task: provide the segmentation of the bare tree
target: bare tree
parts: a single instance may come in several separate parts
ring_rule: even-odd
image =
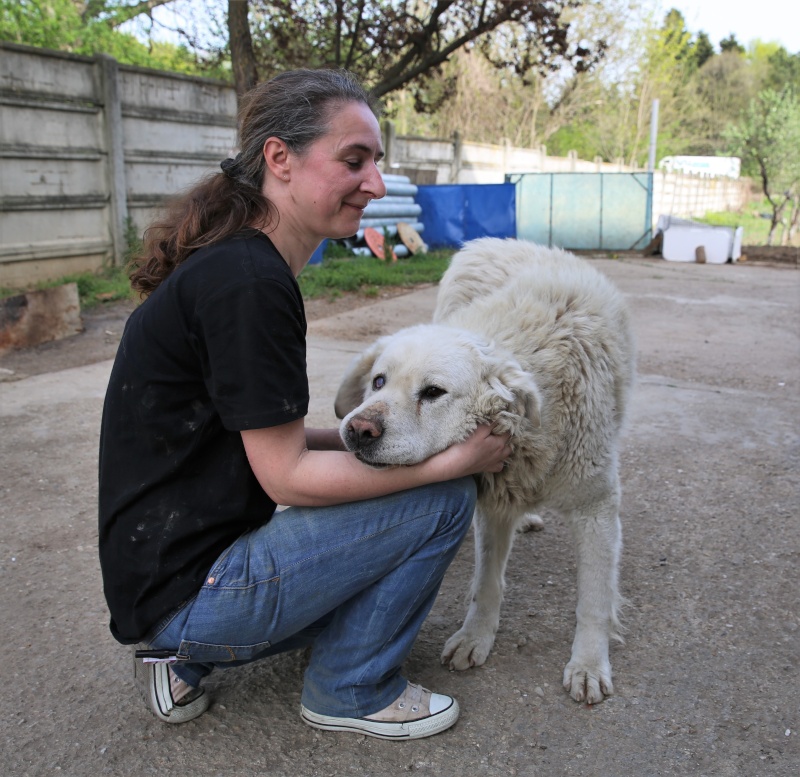
[[[235,87],[237,95],[241,96],[255,86],[258,80],[258,73],[254,56],[252,41],[248,18],[249,7],[248,0],[228,0],[228,22],[230,54]]]
[[[572,61],[578,69],[587,68],[597,52],[579,45],[570,46],[568,35],[569,25],[562,17],[566,9],[581,6],[590,0],[481,0],[437,0],[433,2],[403,2],[399,0],[340,0],[322,4],[314,0],[250,0],[250,27],[253,37],[253,50],[260,77],[267,78],[283,69],[300,66],[325,67],[343,67],[353,70],[369,85],[377,96],[382,96],[406,86],[412,89],[418,110],[432,110],[450,93],[449,84],[443,80],[443,67],[456,51],[470,48],[485,36],[505,26],[514,26],[513,43],[494,61],[497,65],[523,72],[535,67],[546,70],[560,60]]]

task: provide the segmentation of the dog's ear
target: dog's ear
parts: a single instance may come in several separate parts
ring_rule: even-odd
[[[375,361],[383,350],[385,338],[381,338],[374,343],[360,355],[352,361],[342,380],[335,399],[334,408],[337,418],[341,419],[362,403],[368,384],[368,379]]]
[[[502,361],[494,361],[486,378],[489,385],[490,393],[495,401],[490,404],[495,404],[499,399],[505,406],[503,411],[527,418],[535,428],[541,425],[540,413],[541,399],[539,388],[531,375],[525,372],[515,360],[510,359]]]

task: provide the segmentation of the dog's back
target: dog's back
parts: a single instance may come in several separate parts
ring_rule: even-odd
[[[487,238],[471,242],[455,256],[441,283],[434,320],[438,323],[473,331],[492,341],[495,347],[509,352],[535,380],[543,396],[542,427],[526,441],[520,438],[521,458],[530,460],[516,474],[524,480],[526,471],[541,474],[545,449],[556,458],[548,460],[574,488],[600,460],[615,456],[616,443],[634,380],[634,345],[627,308],[621,294],[607,278],[585,261],[567,252],[522,241]]]

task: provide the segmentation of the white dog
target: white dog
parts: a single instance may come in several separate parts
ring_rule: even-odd
[[[610,636],[619,639],[618,565],[621,547],[617,445],[634,378],[634,346],[627,309],[620,294],[602,274],[570,253],[521,241],[486,238],[471,242],[455,256],[440,285],[434,324],[415,326],[379,340],[354,361],[339,390],[335,405],[345,445],[367,464],[377,466],[414,464],[464,438],[481,423],[495,423],[498,432],[511,431],[513,452],[502,473],[480,475],[476,521],[476,567],[468,613],[462,628],[446,642],[441,661],[458,670],[485,663],[498,629],[506,564],[517,528],[544,506],[565,514],[572,526],[578,562],[577,630],[562,682],[575,700],[596,703],[613,692],[608,650]]]

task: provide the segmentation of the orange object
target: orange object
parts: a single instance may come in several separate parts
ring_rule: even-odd
[[[383,233],[371,227],[364,228],[364,238],[367,245],[375,256],[381,260],[386,261],[385,240]],[[393,249],[391,249],[391,261],[397,261],[397,257]]]
[[[416,254],[425,248],[424,242],[417,231],[407,223],[403,222],[397,222],[397,228],[398,234],[403,244],[407,247],[411,254]]]

